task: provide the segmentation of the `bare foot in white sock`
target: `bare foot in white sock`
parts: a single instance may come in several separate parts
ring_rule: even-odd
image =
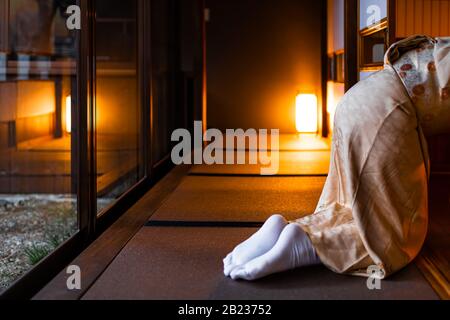
[[[229,276],[234,269],[268,252],[276,243],[281,233],[288,223],[285,218],[280,215],[274,215],[268,219],[258,232],[254,234],[247,240],[239,245],[223,260],[224,266],[224,272],[225,276]]]
[[[267,253],[254,259],[242,266],[235,268],[230,275],[233,280],[241,279],[246,280],[256,280],[272,274],[289,270],[304,266],[316,265],[321,263],[313,247],[309,238],[299,225],[295,224],[290,224],[284,228],[274,247]]]

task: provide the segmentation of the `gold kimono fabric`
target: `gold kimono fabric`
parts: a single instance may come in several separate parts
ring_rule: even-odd
[[[343,97],[336,111],[330,171],[315,214],[295,221],[307,232],[322,262],[334,272],[366,276],[368,267],[375,265],[379,267],[383,278],[395,273],[411,262],[418,254],[425,240],[428,224],[428,190],[429,162],[425,135],[450,131],[450,101],[449,97],[450,57],[450,39],[433,39],[423,36],[416,36],[402,41],[392,46],[386,54],[384,69],[356,85]],[[423,53],[429,61],[417,58]]]

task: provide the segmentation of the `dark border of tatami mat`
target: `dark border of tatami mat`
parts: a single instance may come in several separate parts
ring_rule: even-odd
[[[278,143],[278,147],[277,151],[289,152],[294,151],[294,152],[301,151],[325,151],[331,149],[331,139],[327,138],[323,138],[315,134],[284,134],[279,135]],[[244,148],[237,147],[236,140],[233,148],[229,148],[226,144],[226,140],[231,136],[224,134],[223,137],[223,142],[224,150],[247,151],[257,151],[259,148],[251,148],[247,142]],[[268,140],[267,149],[269,150],[273,150],[271,144],[271,139]]]
[[[273,168],[278,170],[273,176],[293,177],[298,176],[327,176],[329,172],[330,162],[330,151],[319,152],[313,151],[313,152],[298,151],[294,152],[280,152],[279,157],[278,166]],[[262,168],[268,168],[268,166],[260,164],[250,164],[249,153],[246,151],[246,164],[216,164],[208,165],[206,164],[196,165],[191,168],[190,175],[208,175],[212,176],[216,175],[223,176],[262,176]]]
[[[155,220],[157,221],[150,221],[146,223],[145,227],[169,227],[192,228],[258,228],[262,227],[263,223],[261,222],[250,222],[228,221],[161,221]]]
[[[287,178],[302,177],[328,177],[328,174],[323,173],[319,174],[288,174],[266,175],[262,175],[254,173],[230,173],[220,172],[214,173],[198,172],[192,171],[187,175],[191,176],[206,177],[262,177],[260,178],[269,177],[283,177]]]

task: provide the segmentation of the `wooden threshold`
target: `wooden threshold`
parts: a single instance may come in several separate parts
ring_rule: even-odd
[[[69,275],[63,270],[46,286],[32,299],[35,300],[79,300],[107,268],[114,259],[139,230],[146,224],[152,215],[175,189],[190,169],[190,166],[177,166],[158,183],[132,207],[70,264],[79,266],[81,270],[81,290],[68,290],[66,282]]]
[[[441,173],[433,172],[430,179],[429,200],[429,222],[427,239],[423,248],[419,256],[416,260],[416,265],[442,300],[450,300],[450,251],[448,246],[450,242],[450,234],[447,232],[450,225],[450,185],[448,177],[448,173]]]
[[[450,269],[448,265],[448,262],[437,255],[430,249],[426,246],[421,253],[415,261],[416,265],[424,276],[441,299],[446,300],[450,300]]]

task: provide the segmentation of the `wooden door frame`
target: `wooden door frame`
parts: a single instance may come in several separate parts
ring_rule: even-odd
[[[358,65],[359,67],[358,58],[359,51],[358,48],[359,44],[358,43],[359,28],[358,24],[359,20],[359,0],[345,0],[345,6],[344,10],[345,18],[345,26],[344,30],[345,34],[345,91],[347,91],[358,82]],[[397,41],[396,34],[396,0],[387,0],[388,16],[388,45],[390,46]]]
[[[3,53],[7,53],[9,50],[9,40],[8,42],[9,34],[9,0],[0,0],[0,13],[3,13],[4,15],[0,17],[0,52]]]
[[[358,0],[346,0],[344,7],[344,40],[345,56],[344,61],[345,67],[345,90],[346,92],[358,82],[358,19]]]
[[[397,41],[396,32],[396,0],[387,0],[388,12],[388,43],[390,47],[393,44]]]

